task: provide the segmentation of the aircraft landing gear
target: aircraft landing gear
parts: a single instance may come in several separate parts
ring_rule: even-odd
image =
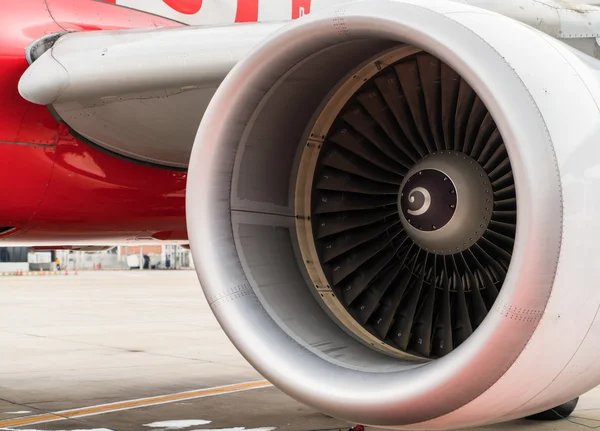
[[[563,419],[568,417],[573,412],[577,405],[579,397],[554,408],[524,418],[530,420],[547,421],[554,421]]]

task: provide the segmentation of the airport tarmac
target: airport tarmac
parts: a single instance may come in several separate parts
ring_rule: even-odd
[[[95,271],[66,276],[26,277],[0,277],[0,429],[38,430],[153,431],[169,430],[196,431],[227,431],[346,430],[352,425],[329,417],[294,401],[271,386],[238,353],[221,330],[207,305],[193,271]],[[563,421],[548,423],[519,421],[479,428],[500,431],[526,430],[530,431],[571,430],[600,427],[600,388],[582,396],[571,422]]]

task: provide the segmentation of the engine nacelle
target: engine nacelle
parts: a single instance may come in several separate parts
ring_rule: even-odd
[[[600,324],[596,320],[600,297],[597,251],[600,185],[595,169],[600,160],[599,63],[549,36],[504,16],[451,1],[358,1],[303,18],[283,28],[232,70],[217,92],[200,126],[190,164],[187,210],[190,239],[200,281],[212,309],[227,335],[248,361],[278,388],[305,404],[345,420],[378,426],[411,429],[449,429],[505,421],[548,409],[580,395],[600,383]]]

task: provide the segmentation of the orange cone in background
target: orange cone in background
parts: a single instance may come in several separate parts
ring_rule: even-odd
[[[66,267],[65,270],[65,275],[68,275],[68,267]]]

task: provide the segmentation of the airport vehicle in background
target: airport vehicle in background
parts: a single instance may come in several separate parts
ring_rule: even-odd
[[[1,243],[55,247],[150,241],[190,242],[201,285],[220,324],[244,357],[277,387],[298,400],[335,417],[376,426],[403,429],[453,429],[512,420],[562,405],[600,384],[600,302],[598,248],[600,236],[600,8],[570,0],[156,0],[25,0],[0,3],[0,107]]]

